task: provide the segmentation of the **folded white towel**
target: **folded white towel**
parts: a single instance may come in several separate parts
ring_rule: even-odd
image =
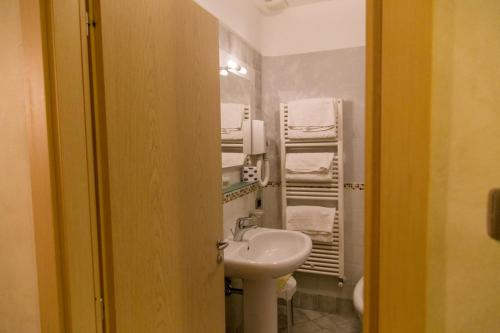
[[[222,168],[226,168],[244,165],[246,157],[246,154],[242,153],[227,153],[223,152],[222,155]]]
[[[241,130],[237,130],[233,131],[228,131],[227,133],[223,132],[221,134],[221,139],[224,141],[235,141],[242,140],[243,138],[243,131]]]
[[[337,137],[337,133],[336,128],[332,127],[334,128],[325,128],[324,130],[320,131],[311,131],[291,129],[288,130],[288,139],[293,140],[316,139],[333,139]]]
[[[316,174],[325,174],[329,172],[333,161],[334,155],[333,153],[290,153],[286,154],[286,158],[285,165],[287,173]]]
[[[316,234],[324,236],[328,236],[333,232],[333,228],[336,209],[335,208],[331,208],[316,206],[288,206],[286,209],[286,213],[287,229],[290,230],[302,231],[306,233]]]
[[[332,172],[322,174],[320,173],[287,173],[286,176],[286,180],[289,182],[298,182],[319,183],[332,182]]]
[[[243,104],[227,103],[223,103],[221,106],[221,129],[222,133],[226,133],[237,130],[241,130],[244,113],[245,106]]]
[[[313,232],[301,231],[305,234],[309,236],[312,240],[317,242],[332,243],[334,239],[333,238],[333,233],[321,233]]]
[[[292,129],[296,129],[311,132],[318,131],[322,131],[329,128],[330,129],[334,127],[336,123],[336,117],[335,119],[333,100],[332,98],[315,98],[311,99],[306,99],[293,101],[288,103],[288,127]]]

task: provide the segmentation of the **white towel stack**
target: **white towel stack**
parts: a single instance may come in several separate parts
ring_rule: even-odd
[[[288,137],[291,139],[324,139],[336,137],[336,119],[334,111],[334,103],[332,98],[316,98],[312,99],[306,99],[294,101],[288,103]]]
[[[238,166],[243,166],[247,155],[243,153],[229,153],[223,152],[222,155],[222,168],[226,168]]]
[[[305,182],[323,182],[332,180],[331,168],[333,161],[334,153],[290,153],[286,155],[285,167],[286,169],[286,179],[290,181]]]
[[[333,242],[333,229],[336,210],[335,208],[331,208],[316,206],[288,206],[286,209],[286,214],[287,230],[301,231],[310,236],[314,241],[329,242]]]
[[[244,114],[245,105],[241,104],[229,103],[222,103],[221,106],[221,134],[223,140],[241,140],[243,136],[242,131],[242,125]]]

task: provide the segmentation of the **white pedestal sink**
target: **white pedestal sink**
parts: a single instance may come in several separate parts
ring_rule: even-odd
[[[278,329],[277,322],[277,303],[276,278],[293,272],[305,262],[312,249],[312,243],[309,237],[299,232],[261,228],[246,231],[242,242],[235,242],[231,240],[226,240],[229,244],[224,253],[225,271],[226,276],[243,278],[244,316],[244,333],[276,333]]]

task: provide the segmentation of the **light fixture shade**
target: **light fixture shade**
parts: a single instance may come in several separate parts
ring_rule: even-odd
[[[253,0],[262,13],[267,15],[276,13],[281,11],[288,7],[288,3],[287,0]]]
[[[239,66],[236,61],[233,60],[229,60],[227,63],[227,67],[230,69],[237,69]]]
[[[229,73],[228,72],[226,69],[221,69],[220,72],[220,76],[228,76]]]
[[[240,74],[245,75],[249,72],[248,71],[245,67],[240,67],[239,72]]]

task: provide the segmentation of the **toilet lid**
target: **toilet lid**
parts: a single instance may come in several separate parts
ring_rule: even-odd
[[[364,277],[363,276],[358,282],[355,287],[353,297],[353,302],[356,309],[359,313],[363,313],[363,297],[364,281]]]

